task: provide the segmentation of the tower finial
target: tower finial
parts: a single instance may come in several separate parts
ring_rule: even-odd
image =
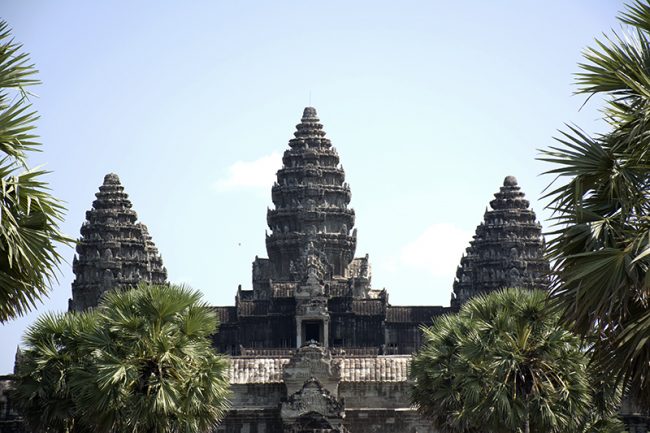
[[[108,185],[110,184],[115,185],[119,185],[120,181],[119,176],[115,173],[109,173],[105,175],[103,183],[104,185]]]
[[[516,177],[509,175],[511,176],[508,176],[504,179],[503,186],[517,186],[518,184]]]
[[[319,121],[316,110],[314,107],[309,106],[305,108],[303,112],[302,121],[310,120],[314,120]]]

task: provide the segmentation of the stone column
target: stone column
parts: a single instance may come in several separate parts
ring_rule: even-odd
[[[300,348],[302,344],[302,320],[303,319],[296,317],[296,340],[297,348]]]

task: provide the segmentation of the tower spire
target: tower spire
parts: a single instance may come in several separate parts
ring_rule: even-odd
[[[490,204],[491,209],[485,212],[484,221],[478,226],[464,257],[462,257],[453,286],[452,307],[458,308],[464,302],[474,295],[508,287],[533,288],[547,289],[547,276],[550,266],[543,256],[543,240],[541,232],[541,226],[519,186],[515,176],[507,176]]]
[[[268,211],[267,216],[268,227],[273,231],[266,239],[267,251],[277,273],[281,279],[290,280],[295,278],[292,271],[301,266],[310,248],[323,252],[322,265],[331,276],[342,276],[353,258],[356,246],[356,231],[352,230],[355,218],[353,210],[348,208],[351,197],[343,169],[339,165],[339,156],[326,135],[315,108],[306,107],[287,150],[283,154],[283,166],[277,173],[277,180],[272,189],[272,198],[275,208]]]
[[[80,311],[97,305],[102,294],[108,290],[115,288],[125,289],[135,287],[139,282],[164,283],[167,277],[161,258],[144,224],[137,223],[137,216],[117,174],[110,173],[105,176],[90,210],[86,212],[86,219],[81,228],[81,235],[76,248],[77,253],[73,260],[73,271],[76,277],[72,284],[72,298],[69,302],[69,309]]]

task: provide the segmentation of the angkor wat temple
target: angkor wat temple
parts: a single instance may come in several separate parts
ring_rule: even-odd
[[[231,410],[216,432],[233,433],[381,432],[428,433],[434,431],[410,404],[408,369],[411,354],[422,345],[420,326],[429,324],[435,316],[452,312],[473,295],[506,287],[545,288],[549,264],[544,260],[541,227],[513,176],[507,176],[496,194],[458,266],[450,306],[392,306],[386,290],[372,289],[369,256],[355,257],[357,236],[354,210],[348,207],[352,196],[336,150],[326,135],[314,108],[307,107],[283,157],[283,165],[271,190],[274,207],[268,211],[267,258],[254,258],[251,290],[237,289],[235,305],[215,307],[221,324],[213,345],[231,358],[230,376],[234,394]],[[83,224],[73,267],[71,310],[82,310],[96,305],[103,292],[112,288],[129,289],[141,281],[158,283],[166,281],[166,271],[156,248],[144,225],[140,223],[116,174],[108,174]],[[0,418],[0,433],[20,428],[6,399]]]

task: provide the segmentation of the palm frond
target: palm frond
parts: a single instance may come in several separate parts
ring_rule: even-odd
[[[36,429],[52,426],[68,426],[73,424],[87,431],[106,433],[121,431],[144,433],[155,431],[183,431],[189,433],[208,431],[224,416],[229,404],[228,362],[212,349],[210,335],[216,330],[217,320],[212,310],[202,301],[199,292],[187,288],[170,285],[154,286],[143,285],[133,290],[108,292],[98,307],[88,313],[46,314],[26,332],[24,356],[17,382],[17,396],[29,425]]]
[[[62,259],[57,250],[57,245],[71,244],[72,240],[59,231],[58,225],[62,220],[65,209],[62,202],[51,196],[46,182],[41,179],[48,174],[45,170],[27,168],[26,159],[29,152],[40,150],[34,126],[38,117],[28,100],[27,87],[39,83],[33,77],[37,72],[26,53],[22,52],[22,46],[13,40],[6,22],[0,20],[0,154],[0,221],[0,323],[21,315],[33,308],[47,293],[55,277]]]
[[[424,329],[425,343],[413,360],[410,373],[414,382],[412,397],[420,412],[431,420],[437,429],[448,432],[519,431],[525,419],[529,419],[536,431],[555,432],[581,432],[588,419],[611,416],[616,408],[596,414],[587,373],[587,357],[579,339],[560,325],[558,314],[548,307],[548,300],[546,292],[510,289],[475,297],[464,305],[457,315],[443,316],[435,320],[432,326]]]
[[[594,137],[571,125],[556,139],[559,144],[543,150],[540,159],[554,165],[545,173],[552,175],[554,180],[544,194],[554,215],[547,253],[553,264],[551,285],[554,309],[561,312],[565,321],[590,342],[596,366],[602,366],[602,376],[613,376],[619,379],[619,384],[630,389],[631,396],[647,400],[649,395],[643,378],[650,377],[650,365],[641,344],[650,338],[650,327],[642,326],[639,317],[650,306],[650,292],[647,284],[650,261],[650,22],[650,3],[638,0],[627,6],[619,18],[628,28],[597,40],[595,46],[586,50],[577,77],[578,93],[589,95],[602,94],[607,98],[604,116],[611,129],[607,133]],[[611,358],[617,362],[604,362]]]

